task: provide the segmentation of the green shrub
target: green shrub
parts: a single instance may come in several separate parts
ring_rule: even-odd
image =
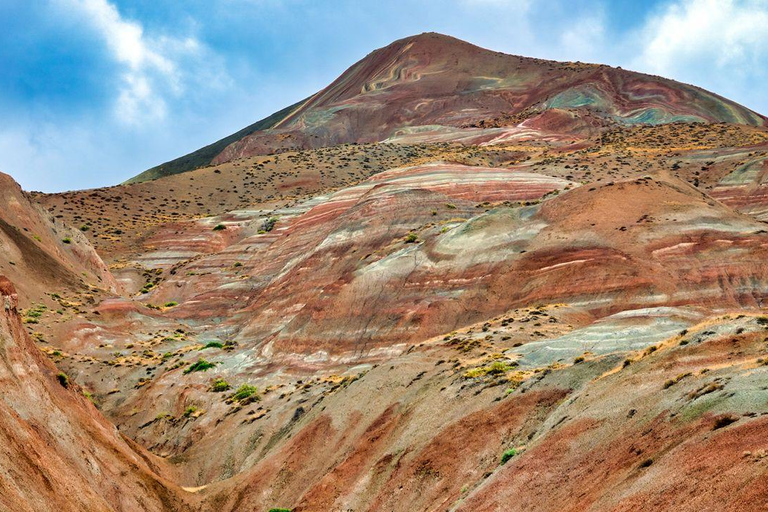
[[[269,512],[292,512],[292,509],[284,508],[273,508],[269,509]]]
[[[200,371],[206,371],[211,368],[215,367],[215,363],[208,362],[204,359],[200,359],[183,371],[184,374],[187,374]]]
[[[165,309],[166,308],[170,308],[174,307],[178,305],[178,302],[174,301],[170,301],[164,304]]]
[[[218,231],[225,230],[227,229],[225,225],[221,224],[217,224],[213,229],[213,231]]]
[[[213,392],[222,392],[227,391],[232,388],[229,383],[222,379],[219,378],[214,380],[211,386],[210,390]]]
[[[516,455],[517,455],[517,451],[515,448],[511,448],[503,452],[501,459],[501,465],[505,464],[512,458]]]
[[[271,217],[263,222],[260,228],[260,231],[267,232],[269,232],[273,230],[279,218],[275,217]]]
[[[61,372],[56,375],[57,379],[61,386],[65,387],[63,388],[68,388],[69,386],[69,378],[66,373]]]
[[[258,389],[254,386],[244,384],[239,387],[231,397],[230,396],[231,400],[239,402],[242,404],[250,403],[251,402],[260,400],[260,396],[258,394]]]
[[[221,342],[215,341],[210,341],[203,347],[199,350],[209,349],[207,348],[223,348],[224,346]]]
[[[71,244],[72,240],[70,239],[72,238],[66,237],[62,239],[62,242],[65,244]]]
[[[190,406],[184,411],[183,416],[187,418],[188,418],[194,414],[199,410],[196,406]]]
[[[409,233],[405,238],[405,243],[414,243],[418,241],[418,236],[414,233]]]

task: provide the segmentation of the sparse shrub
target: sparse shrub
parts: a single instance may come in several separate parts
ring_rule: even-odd
[[[218,231],[225,230],[227,229],[225,225],[221,224],[217,224],[213,229],[213,231]]]
[[[186,408],[183,414],[184,417],[188,418],[190,417],[198,411],[198,408],[195,406],[190,406]]]
[[[501,457],[501,461],[500,464],[503,465],[507,463],[510,459],[517,455],[517,451],[515,448],[511,448],[505,451],[504,451]]]
[[[69,379],[68,375],[63,372],[59,372],[56,377],[59,383],[62,387],[67,388],[69,387]]]
[[[409,233],[405,238],[405,243],[414,243],[418,241],[418,236],[414,233]]]
[[[739,420],[738,416],[727,414],[726,415],[718,416],[715,420],[712,430],[717,430],[725,427]]]
[[[573,362],[574,364],[578,364],[583,362],[585,361],[585,357],[583,356],[579,356],[575,358]]]
[[[210,341],[203,347],[199,350],[209,349],[207,348],[223,348],[224,346],[225,345],[220,342],[216,341]]]
[[[222,392],[227,391],[231,389],[231,385],[223,379],[219,378],[214,380],[211,386],[210,390],[213,392]]]
[[[183,371],[184,374],[187,374],[200,371],[206,371],[211,368],[215,368],[215,363],[208,362],[204,359],[200,359]]]
[[[264,221],[261,226],[260,231],[267,232],[269,232],[273,230],[279,218],[275,217],[270,217],[270,218]]]
[[[244,384],[240,386],[230,398],[232,401],[236,401],[244,405],[245,404],[260,400],[260,396],[258,394],[258,389],[254,386]]]

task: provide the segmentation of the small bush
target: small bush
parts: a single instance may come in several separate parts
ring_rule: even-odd
[[[66,237],[62,239],[62,242],[65,244],[71,244],[72,240],[70,239],[72,238]]]
[[[210,341],[203,347],[199,350],[204,350],[210,348],[223,348],[224,346],[221,342],[215,341]]]
[[[170,301],[164,304],[165,309],[166,308],[171,308],[176,306],[179,304],[175,301]]]
[[[414,243],[418,241],[418,237],[417,235],[413,233],[409,233],[405,238],[405,243]]]
[[[199,359],[199,360],[186,369],[182,373],[187,374],[200,371],[206,371],[211,368],[215,367],[215,363],[208,362],[204,359]]]
[[[214,380],[211,386],[210,390],[213,392],[222,392],[227,391],[231,389],[231,385],[224,380],[219,378]]]
[[[273,508],[269,509],[269,512],[292,512],[292,509],[284,508]]]
[[[86,232],[90,230],[90,226],[86,225],[83,225],[79,228],[81,232]]]
[[[184,411],[183,416],[187,418],[188,418],[194,414],[199,410],[196,406],[190,406]]]
[[[61,372],[56,375],[57,379],[61,386],[65,387],[63,388],[68,388],[69,386],[69,378],[66,373]]]
[[[269,232],[273,230],[279,218],[275,217],[271,217],[263,222],[260,228],[260,231],[267,232]]]
[[[726,414],[727,415],[722,415],[716,418],[713,426],[712,430],[717,430],[725,427],[739,420],[737,416]]]
[[[242,404],[250,403],[251,402],[260,400],[260,396],[258,394],[258,389],[254,386],[244,384],[239,387],[231,397],[230,396],[231,400],[239,402]]]
[[[225,225],[221,224],[217,224],[213,229],[213,231],[218,231],[225,230],[227,229]]]
[[[583,356],[579,356],[574,359],[574,364],[578,364],[583,362],[585,361],[585,357]]]
[[[507,450],[502,454],[502,455],[500,464],[503,465],[507,463],[510,459],[517,455],[517,451],[515,448],[511,448]]]

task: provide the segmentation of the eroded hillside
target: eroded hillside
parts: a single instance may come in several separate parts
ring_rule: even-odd
[[[145,508],[232,511],[286,507],[295,510],[760,510],[768,500],[768,314],[764,302],[768,296],[768,134],[762,116],[694,87],[601,66],[551,62],[506,56],[428,34],[376,51],[318,94],[224,149],[214,164],[153,180],[94,190],[31,196],[42,204],[40,226],[8,221],[22,233],[52,232],[40,250],[88,275],[84,282],[47,281],[32,271],[11,276],[50,304],[30,304],[11,320],[38,383],[78,407],[56,405],[86,424],[113,422],[122,435],[111,439],[119,458],[141,458],[121,474],[128,492],[123,503],[94,483],[91,491],[105,510],[147,503]],[[55,382],[40,350],[67,376],[67,387]],[[87,480],[89,474],[77,457],[65,470]],[[19,401],[3,393],[5,409],[26,411]],[[60,223],[80,231],[67,242],[59,236]],[[23,321],[38,348],[19,331]],[[20,447],[18,430],[9,429],[11,441]],[[15,257],[34,270],[36,259]],[[23,504],[24,493],[6,499]]]

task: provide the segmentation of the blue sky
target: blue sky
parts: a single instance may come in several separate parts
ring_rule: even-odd
[[[656,74],[702,86],[768,115],[768,0],[390,0],[383,2],[297,0],[0,0],[0,166],[0,171],[10,174],[28,190],[56,191],[116,184],[150,167],[210,143],[317,91],[370,51],[405,36],[432,30],[445,33],[497,51],[544,58],[598,62]]]

